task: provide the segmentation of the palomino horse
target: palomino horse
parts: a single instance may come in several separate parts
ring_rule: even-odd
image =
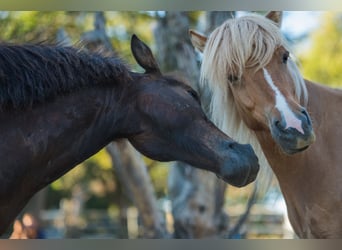
[[[179,160],[213,172],[229,183],[238,186],[246,185],[255,179],[259,168],[258,161],[250,145],[243,145],[236,143],[215,127],[206,117],[201,109],[197,94],[187,85],[173,78],[162,75],[149,48],[134,35],[131,44],[133,54],[138,63],[145,69],[145,73],[133,73],[117,58],[111,58],[85,52],[69,47],[38,45],[0,45],[0,161],[0,234],[3,233],[33,194],[61,176],[115,139],[126,138],[141,152],[147,156],[160,161]]]
[[[342,91],[326,87],[303,79],[292,57],[279,29],[281,18],[281,12],[269,12],[266,17],[254,14],[226,21],[212,32],[208,38],[194,31],[190,31],[193,44],[204,54],[201,69],[201,91],[211,92],[211,117],[216,125],[241,143],[251,143],[257,153],[261,165],[269,164],[277,177],[286,202],[290,221],[298,236],[304,238],[335,238],[342,237],[342,165],[342,124],[341,112],[342,102]]]

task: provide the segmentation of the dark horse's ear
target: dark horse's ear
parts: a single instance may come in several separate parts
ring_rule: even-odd
[[[144,43],[134,34],[132,37],[131,42],[131,49],[134,57],[140,66],[145,69],[146,73],[161,74],[159,67],[149,47]]]

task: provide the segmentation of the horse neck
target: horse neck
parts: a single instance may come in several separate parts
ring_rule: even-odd
[[[20,141],[15,142],[19,145],[11,145],[21,150],[31,152],[32,150],[38,153],[42,157],[35,157],[33,153],[20,161],[13,167],[25,169],[29,171],[41,171],[38,175],[45,174],[55,179],[66,172],[98,151],[111,141],[119,137],[123,134],[125,125],[125,118],[128,114],[127,109],[129,105],[123,106],[122,102],[124,91],[120,91],[119,86],[111,87],[106,87],[93,85],[93,87],[85,88],[67,95],[57,97],[54,101],[38,105],[29,110],[17,112],[8,119],[8,122],[1,125],[3,131],[0,135],[11,144],[11,137],[6,135],[6,124],[16,124],[16,129],[21,133]],[[7,157],[0,152],[0,158]],[[45,169],[48,164],[49,168]],[[45,170],[50,172],[44,173]]]
[[[329,166],[330,170],[335,168],[337,163],[342,161],[342,157],[339,151],[340,143],[338,138],[342,138],[342,131],[336,128],[342,127],[342,121],[337,114],[339,111],[337,107],[342,106],[342,90],[335,90],[325,86],[316,84],[306,80],[305,82],[308,92],[308,100],[307,109],[311,118],[316,137],[316,141],[305,151],[292,155],[288,155],[282,152],[280,148],[274,141],[269,131],[255,131],[255,134],[268,161],[271,167],[278,179],[284,195],[288,199],[309,199],[311,194],[315,189],[311,188],[317,185],[318,182],[321,187],[328,185],[339,185],[333,181],[342,178],[342,171],[337,170],[332,172],[326,171],[325,166]],[[325,176],[325,180],[329,180],[330,183],[322,181],[321,176]],[[305,193],[305,197],[300,196]],[[331,179],[326,177],[330,175]]]
[[[127,106],[123,105],[123,95],[125,91],[122,91],[120,87],[116,86],[103,88],[104,87],[95,87],[87,89],[76,94],[70,97],[70,104],[63,113],[66,117],[68,112],[73,112],[77,113],[78,119],[74,121],[74,124],[70,124],[70,128],[74,126],[79,128],[79,133],[83,133],[82,138],[73,138],[77,141],[79,139],[83,141],[79,144],[89,145],[93,145],[93,147],[102,147],[111,141],[114,140],[124,134],[126,125],[124,123],[126,119],[124,119],[128,114],[127,109],[130,107],[128,103]]]
[[[105,87],[97,85],[79,90],[66,95],[60,96],[51,101],[24,111],[16,111],[6,115],[6,113],[0,113],[1,118],[4,122],[0,126],[0,135],[7,144],[0,144],[0,159],[3,163],[0,169],[0,220],[0,224],[6,227],[29,199],[40,189],[63,175],[74,167],[94,154],[110,142],[128,131],[125,127],[125,121],[130,119],[128,109],[130,105],[125,103],[127,91],[123,90],[120,83],[116,85]],[[2,170],[11,169],[12,175],[7,177],[7,180],[1,178]],[[14,148],[21,154],[13,154],[10,148]],[[14,125],[16,135],[12,134]],[[17,160],[7,161],[8,158]]]
[[[342,208],[341,203],[342,191],[340,187],[342,176],[341,161],[342,163],[341,146],[342,131],[338,128],[342,127],[342,120],[339,115],[339,109],[342,105],[342,90],[331,89],[325,86],[316,84],[309,81],[305,81],[308,92],[308,102],[307,109],[311,117],[313,126],[316,136],[316,140],[309,148],[302,152],[290,156],[283,153],[273,140],[270,133],[266,131],[257,131],[256,135],[267,159],[277,178],[287,205],[288,213],[291,223],[297,234],[301,237],[329,237],[337,237],[341,235],[341,222],[339,215]]]
[[[268,131],[264,131],[258,130],[260,131],[255,131],[255,134],[263,152],[270,166],[278,178],[278,176],[283,176],[285,175],[291,177],[291,173],[292,175],[291,169],[286,165],[289,165],[292,158],[283,153],[280,148],[274,141],[270,132]]]
[[[94,87],[86,89],[72,95],[68,98],[64,98],[60,100],[60,105],[64,105],[66,108],[60,115],[66,117],[70,114],[76,114],[73,121],[69,125],[70,134],[65,136],[65,140],[63,143],[67,146],[69,142],[76,146],[74,152],[80,152],[79,158],[83,161],[98,151],[110,142],[119,138],[124,138],[136,131],[136,126],[139,123],[132,121],[136,118],[131,116],[134,103],[129,100],[130,88],[134,88],[134,83],[128,82],[115,84],[107,87],[93,85]],[[71,132],[77,128],[80,136],[76,136]]]

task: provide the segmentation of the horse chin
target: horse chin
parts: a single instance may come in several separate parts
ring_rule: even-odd
[[[286,154],[290,155],[295,154],[301,152],[305,150],[310,146],[308,145],[302,148],[282,148],[282,149]]]
[[[242,178],[230,177],[226,177],[228,176],[216,174],[217,177],[223,181],[231,185],[240,188],[238,187],[243,187],[249,184],[255,180],[256,179],[256,175],[251,176],[248,171],[248,174]]]
[[[310,136],[305,136],[305,138],[300,137],[302,136],[297,136],[292,133],[272,133],[273,138],[275,141],[280,147],[283,152],[289,155],[291,155],[302,152],[309,148],[309,147],[315,140],[315,136],[313,132],[308,135]]]
[[[250,145],[238,145],[236,144],[233,149],[230,153],[229,157],[223,161],[223,164],[220,169],[220,173],[216,175],[224,181],[236,187],[242,187],[247,185],[255,180],[257,176],[259,169],[258,159]]]

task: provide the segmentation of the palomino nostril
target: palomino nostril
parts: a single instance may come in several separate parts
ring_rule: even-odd
[[[274,123],[275,126],[279,129],[283,129],[282,125],[281,127],[281,122],[278,120],[277,119]]]
[[[304,116],[309,125],[311,125],[311,121],[307,112],[304,108],[301,112]]]

